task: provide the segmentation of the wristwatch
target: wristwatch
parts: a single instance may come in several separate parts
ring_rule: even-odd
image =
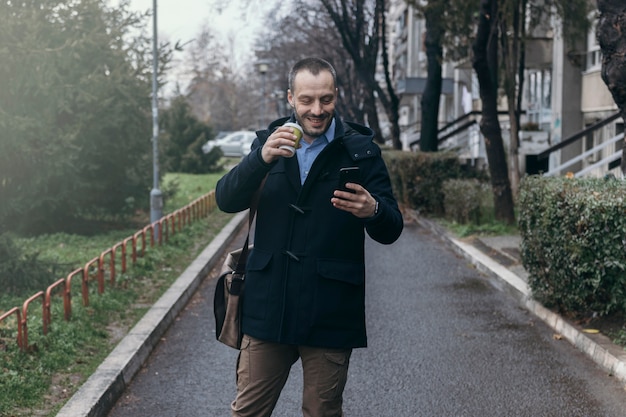
[[[376,216],[378,212],[379,208],[379,201],[377,200],[375,200],[375,209],[374,213],[372,217]]]

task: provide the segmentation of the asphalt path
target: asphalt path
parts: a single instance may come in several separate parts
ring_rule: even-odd
[[[367,313],[369,348],[355,350],[351,360],[348,383],[344,395],[345,417],[451,417],[539,417],[626,417],[626,393],[621,383],[607,374],[566,341],[555,338],[552,330],[505,291],[497,280],[476,270],[429,230],[408,224],[398,242],[387,247],[367,240]],[[110,412],[108,417],[225,417],[230,415],[229,404],[235,394],[235,365],[238,352],[215,341],[212,302],[215,279],[205,280],[187,306],[168,330],[144,366]],[[302,383],[300,365],[296,362],[273,417],[299,417]],[[231,246],[242,246],[241,235]]]

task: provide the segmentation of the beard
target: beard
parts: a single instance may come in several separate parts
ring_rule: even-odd
[[[305,135],[312,138],[320,136],[326,132],[330,125],[332,121],[333,115],[329,113],[325,113],[320,116],[312,116],[311,114],[307,113],[303,115],[299,115],[295,110],[295,117],[297,122],[303,129]],[[311,120],[319,121],[314,126]]]

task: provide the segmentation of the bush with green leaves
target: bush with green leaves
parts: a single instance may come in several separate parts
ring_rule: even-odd
[[[480,224],[482,217],[488,205],[492,207],[493,204],[489,205],[488,202],[493,200],[490,190],[490,185],[475,178],[470,179],[453,179],[445,181],[443,185],[444,201],[445,217],[450,220],[460,224],[465,224],[472,223],[477,225]]]
[[[601,315],[626,311],[626,183],[613,179],[582,179],[529,176],[521,183],[520,198],[519,230],[522,238],[521,249],[523,265],[530,274],[529,283],[535,298],[547,306],[562,312],[581,316],[595,313]]]
[[[444,215],[444,197],[443,186],[444,182],[450,179],[467,178],[485,178],[485,173],[470,170],[459,163],[458,155],[452,152],[409,152],[385,150],[383,154],[389,171],[393,189],[396,197],[401,205],[429,214],[438,215]]]

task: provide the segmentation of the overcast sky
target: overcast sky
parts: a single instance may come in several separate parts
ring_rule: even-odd
[[[242,65],[253,56],[253,45],[256,34],[262,28],[264,11],[275,2],[271,0],[157,0],[157,25],[159,42],[167,40],[174,44],[178,42],[184,44],[194,39],[204,26],[208,26],[225,39],[229,37],[234,37],[238,55],[236,61],[238,65]],[[153,0],[130,0],[130,8],[135,11],[153,11]],[[169,77],[185,84],[182,78],[174,73]],[[171,91],[174,87],[174,83],[170,82],[166,88]],[[110,4],[115,5],[119,4],[119,0],[110,0]],[[175,59],[181,59],[180,53]],[[150,20],[150,31],[152,27]]]
[[[234,36],[238,45],[242,47],[248,47],[252,45],[255,35],[262,27],[262,19],[264,12],[275,1],[269,0],[157,0],[157,17],[158,37],[167,38],[174,43],[179,40],[183,44],[195,38],[205,24],[225,37]],[[131,9],[139,11],[153,11],[153,0],[130,0]]]
[[[204,24],[208,22],[210,26],[222,33],[230,31],[233,26],[232,22],[241,9],[241,0],[234,0],[227,2],[215,0],[157,0],[157,7],[158,29],[160,35],[171,37],[174,40],[180,40],[184,43],[194,38]],[[130,0],[131,9],[139,11],[153,11],[153,0]],[[243,27],[242,35],[250,32],[247,25]],[[225,3],[225,9],[220,13],[219,3]]]

